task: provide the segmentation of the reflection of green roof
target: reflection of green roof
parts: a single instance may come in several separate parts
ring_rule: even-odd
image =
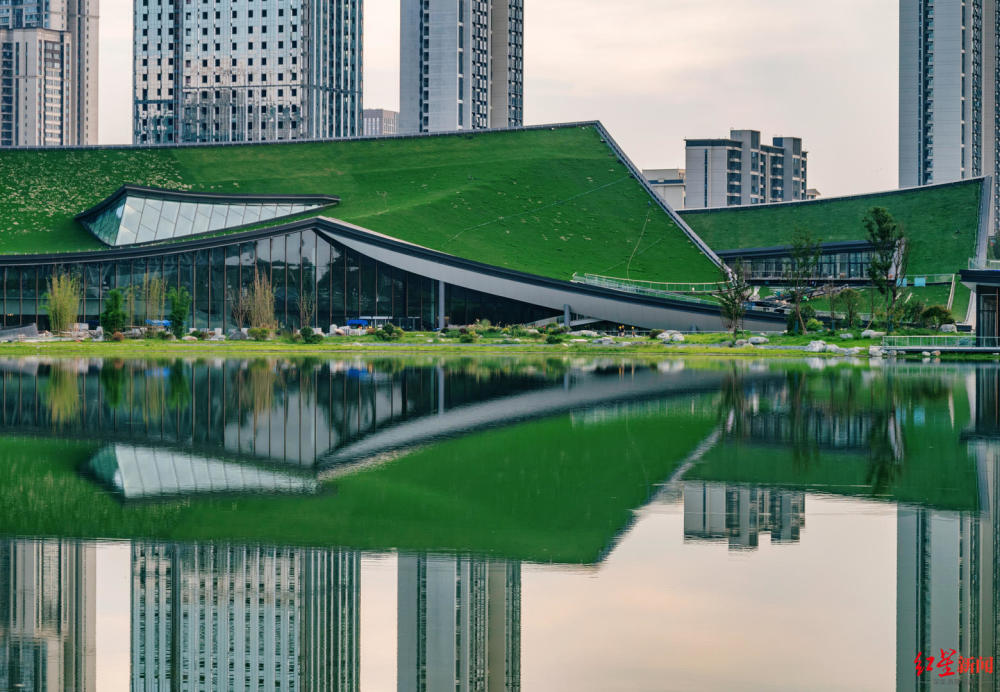
[[[785,245],[790,244],[796,228],[809,231],[815,239],[825,242],[866,240],[863,217],[873,206],[885,207],[902,224],[910,239],[911,249],[909,273],[954,273],[967,266],[968,258],[974,256],[980,213],[983,179],[899,191],[771,205],[709,210],[684,210],[680,216],[714,251]]]
[[[384,234],[458,256],[554,278],[569,279],[574,272],[677,281],[715,280],[717,269],[650,196],[622,162],[595,124],[429,137],[299,143],[149,148],[108,148],[0,151],[0,253],[39,253],[101,249],[102,244],[72,218],[112,194],[122,183],[210,193],[338,195],[342,200],[334,213],[338,218]]]

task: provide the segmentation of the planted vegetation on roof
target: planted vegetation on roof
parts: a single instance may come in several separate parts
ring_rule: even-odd
[[[411,138],[258,145],[204,146],[145,149],[8,150],[0,152],[0,253],[41,253],[101,249],[101,244],[72,217],[106,198],[124,183],[203,192],[258,194],[329,194],[341,197],[340,206],[328,213],[359,226],[461,257],[564,280],[576,272],[665,281],[711,281],[718,271],[628,171],[594,126],[566,126],[547,129]]]

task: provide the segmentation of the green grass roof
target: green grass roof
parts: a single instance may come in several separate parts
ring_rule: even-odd
[[[568,280],[575,271],[653,280],[703,281],[717,278],[715,266],[655,203],[606,142],[595,125],[575,126],[430,137],[257,145],[0,151],[0,253],[43,253],[98,249],[103,246],[72,218],[109,195],[124,183],[206,192],[329,194],[341,196],[342,203],[329,213],[357,225],[450,254],[541,275]]]
[[[790,244],[795,228],[809,230],[814,238],[829,242],[867,239],[862,219],[873,206],[885,207],[903,225],[911,244],[909,273],[954,273],[967,266],[968,258],[974,257],[983,182],[980,178],[958,183],[891,192],[795,203],[713,210],[686,210],[680,214],[690,227],[715,251]]]

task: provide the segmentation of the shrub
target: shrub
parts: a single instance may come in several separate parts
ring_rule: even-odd
[[[473,343],[477,340],[478,336],[474,331],[466,331],[460,334],[459,339],[460,343]]]
[[[165,340],[169,340],[174,337],[171,332],[166,330],[155,332],[158,339]]]
[[[926,308],[925,304],[921,301],[912,299],[902,306],[901,313],[903,321],[910,323],[920,323],[922,320],[922,315]]]
[[[122,292],[118,289],[114,289],[109,292],[105,301],[105,308],[100,317],[100,323],[105,332],[113,333],[120,331],[124,328],[126,321],[126,315],[124,309],[124,297]]]
[[[806,321],[806,327],[807,331],[820,331],[824,329],[823,323],[819,320],[815,318],[812,318]]]
[[[125,338],[124,334],[120,331],[116,331],[112,334],[111,339],[116,342],[122,342]]]
[[[806,325],[807,330],[811,329],[808,322],[816,317],[816,311],[814,307],[808,304],[804,304],[800,307],[800,311],[802,318]],[[797,332],[798,324],[794,310],[786,316],[786,326],[788,332]]]
[[[184,334],[184,325],[189,315],[192,301],[191,295],[186,288],[182,287],[179,289],[175,288],[171,288],[167,295],[167,299],[170,301],[171,305],[168,317],[170,324],[170,330],[177,338],[181,338]]]
[[[395,341],[401,339],[405,331],[389,322],[375,332],[376,338],[382,341]]]
[[[303,327],[300,331],[301,337],[304,342],[308,344],[317,344],[323,342],[323,335],[317,333],[310,327]]]
[[[248,330],[248,336],[255,341],[266,341],[270,335],[270,330],[262,327],[253,327]]]
[[[527,333],[525,328],[521,325],[514,325],[509,327],[507,333],[512,337],[518,338],[526,336]]]
[[[921,320],[924,325],[938,328],[944,324],[954,324],[955,320],[950,311],[946,306],[940,305],[932,305],[923,310],[921,314]]]
[[[563,337],[558,333],[551,333],[546,336],[546,344],[558,344],[563,343]]]

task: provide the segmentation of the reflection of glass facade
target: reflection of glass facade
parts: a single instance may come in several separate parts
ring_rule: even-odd
[[[144,195],[141,191],[129,190],[119,200],[96,213],[82,216],[81,223],[108,245],[121,246],[168,240],[244,226],[288,216],[319,208],[330,202],[300,200],[292,197],[280,200],[214,196],[165,198],[163,194]]]
[[[143,291],[149,279],[161,276],[169,287],[185,287],[194,298],[188,327],[229,330],[246,326],[233,320],[234,297],[252,284],[256,271],[271,278],[276,297],[276,317],[281,327],[298,328],[302,323],[301,296],[308,294],[315,309],[309,322],[325,330],[332,324],[341,325],[354,318],[393,323],[408,330],[437,328],[438,282],[376,261],[311,230],[242,241],[219,238],[217,247],[192,250],[162,248],[120,259],[94,257],[65,266],[58,263],[0,266],[3,290],[2,310],[4,327],[37,322],[41,328],[48,324],[43,295],[53,271],[72,270],[80,275],[86,299],[81,319],[96,325],[109,290],[132,288],[136,295],[136,307],[129,324],[144,325],[149,315],[162,314],[157,306],[146,306]],[[464,324],[478,318],[490,319],[494,324],[515,324],[556,316],[557,311],[448,286],[446,292],[450,323]]]
[[[294,0],[277,3],[256,3],[251,0],[227,0],[210,4],[178,0],[149,0],[136,5],[134,17],[134,134],[134,143],[287,141],[296,139],[356,136],[362,131],[362,3],[354,0]]]

